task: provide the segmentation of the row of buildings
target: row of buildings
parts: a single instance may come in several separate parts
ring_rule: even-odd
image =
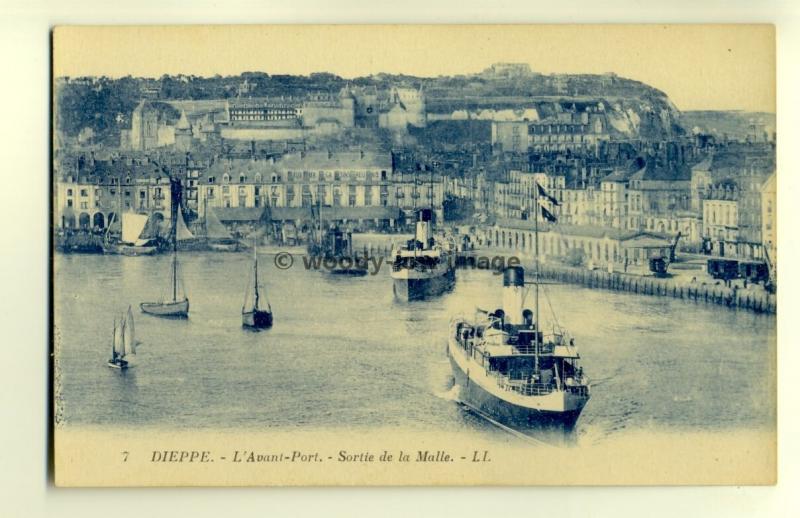
[[[776,250],[776,183],[771,149],[749,145],[733,145],[712,150],[705,158],[694,163],[669,159],[674,155],[667,151],[634,159],[612,166],[576,166],[574,161],[537,162],[527,169],[514,161],[506,171],[473,171],[408,170],[407,155],[375,150],[326,151],[288,151],[261,157],[171,155],[156,160],[144,153],[135,157],[111,156],[103,160],[85,156],[57,161],[56,202],[56,224],[63,227],[104,228],[124,210],[157,213],[169,219],[171,207],[170,175],[178,177],[182,185],[180,202],[189,219],[203,219],[209,206],[224,217],[259,219],[267,208],[272,220],[303,225],[311,216],[313,207],[327,207],[329,217],[358,226],[394,226],[417,207],[434,206],[438,218],[443,221],[445,200],[449,197],[467,201],[484,219],[528,228],[537,214],[537,202],[558,219],[557,226],[541,221],[541,229],[591,236],[604,232],[627,237],[647,236],[671,240],[680,233],[682,247],[715,255],[774,259]],[[551,198],[538,196],[539,185]]]
[[[358,150],[347,152],[318,151],[289,153],[264,159],[218,158],[208,162],[191,160],[169,164],[144,157],[135,159],[120,157],[59,162],[55,185],[55,218],[58,227],[103,230],[124,210],[157,215],[165,220],[171,217],[171,202],[179,202],[189,218],[202,220],[210,208],[223,221],[255,222],[266,217],[276,222],[305,225],[312,219],[313,207],[326,207],[326,217],[357,228],[397,226],[418,207],[434,207],[438,219],[443,220],[444,182],[442,177],[433,173],[405,174],[394,172],[391,153]],[[179,200],[171,190],[170,176],[179,178],[182,186]]]
[[[680,232],[681,247],[713,255],[774,260],[776,251],[776,186],[774,156],[770,146],[736,144],[710,151],[703,159],[695,162],[679,159],[666,152],[641,156],[618,165],[592,168],[561,162],[535,163],[527,170],[513,168],[493,179],[481,174],[458,178],[448,178],[447,191],[470,200],[486,215],[507,222],[524,222],[535,217],[537,202],[558,218],[559,229],[569,227],[573,232],[597,233],[596,229],[606,229],[610,232],[646,233],[672,241]],[[537,184],[558,202],[536,196]]]
[[[374,88],[351,88],[347,85],[336,94],[311,93],[297,97],[274,97],[201,100],[171,100],[159,102],[143,99],[130,114],[130,129],[121,130],[120,148],[124,150],[151,150],[173,146],[181,151],[188,151],[206,143],[217,143],[223,140],[238,141],[282,141],[303,140],[315,136],[336,135],[353,128],[381,128],[400,133],[406,132],[409,126],[421,128],[427,124],[425,92],[420,88],[394,87],[383,93]]]

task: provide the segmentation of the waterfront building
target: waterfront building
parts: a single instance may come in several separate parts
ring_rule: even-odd
[[[612,173],[605,177],[600,182],[600,191],[595,198],[597,204],[596,219],[596,224],[606,227],[615,228],[628,228],[628,191],[629,179],[631,175],[630,171],[625,169],[617,169]]]
[[[610,263],[626,268],[624,264],[644,264],[651,254],[664,253],[671,245],[671,241],[660,235],[645,231],[617,229],[590,225],[565,225],[560,223],[543,225],[539,222],[539,257],[545,262],[551,259],[560,260],[580,258],[583,264],[604,267]],[[531,220],[502,219],[489,228],[485,236],[486,243],[491,247],[504,251],[511,251],[523,255],[533,255],[535,248],[534,238],[535,223]]]
[[[75,167],[67,167],[57,170],[54,185],[54,212],[55,224],[58,228],[94,230],[103,230],[113,221],[118,222],[122,212],[129,211],[151,215],[158,220],[168,220],[171,216],[171,197],[170,178],[159,166],[148,160],[139,161],[115,159],[101,160],[88,159],[79,161]]]
[[[737,184],[732,180],[725,180],[711,188],[703,201],[703,237],[706,242],[706,251],[720,256],[735,255],[737,242],[739,241],[739,220],[738,211],[739,189]]]
[[[766,253],[765,258],[769,260],[773,265],[777,264],[777,187],[776,174],[773,172],[761,187],[762,234],[761,232],[763,248]]]
[[[205,207],[213,207],[223,221],[228,209],[267,209],[269,218],[275,221],[292,222],[300,225],[311,222],[314,207],[322,207],[325,218],[342,222],[360,221],[378,225],[395,225],[404,211],[411,211],[414,207],[429,206],[432,201],[438,217],[442,217],[442,205],[444,196],[443,179],[436,175],[397,175],[393,173],[391,155],[383,152],[359,150],[346,152],[316,151],[290,153],[272,158],[221,159],[197,176],[197,204],[199,217],[204,217]]]

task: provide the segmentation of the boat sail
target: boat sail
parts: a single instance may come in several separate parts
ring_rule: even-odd
[[[121,242],[128,244],[134,244],[139,240],[146,225],[148,220],[148,216],[144,214],[140,214],[130,211],[122,213],[122,229]]]
[[[170,272],[170,284],[171,292],[169,297],[163,299],[159,302],[144,302],[140,304],[142,312],[155,316],[177,318],[188,318],[189,304],[188,298],[184,292],[178,297],[179,286],[178,277],[177,240],[177,235],[180,231],[179,224],[182,219],[178,219],[173,240],[173,251]]]
[[[129,365],[128,357],[136,354],[135,329],[132,311],[130,305],[126,314],[122,315],[119,320],[115,319],[112,336],[111,351],[111,357],[108,361],[108,366],[112,368],[123,369],[127,369]]]
[[[180,208],[178,208],[176,218],[177,216],[176,231],[176,238],[178,242],[191,240],[196,238],[189,229],[185,222],[182,212]]]
[[[206,205],[205,214],[205,221],[206,235],[209,245],[213,250],[220,251],[234,251],[238,250],[238,241],[233,238],[229,230],[221,222],[217,216],[213,208]]]
[[[263,304],[261,301],[261,295],[259,291],[257,244],[254,239],[253,250],[254,250],[253,265],[253,284],[252,301],[250,298],[250,286],[248,286],[242,310],[242,323],[243,327],[253,329],[262,329],[271,328],[273,321],[273,316],[270,304],[266,301],[266,309],[263,309]]]
[[[146,238],[149,216],[131,211],[125,211],[121,217],[121,235],[119,245],[113,246],[106,244],[105,251],[109,253],[116,253],[133,256],[142,255],[150,255],[155,254],[159,249],[153,244],[151,239]]]

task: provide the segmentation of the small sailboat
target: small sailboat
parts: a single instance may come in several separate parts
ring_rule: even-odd
[[[271,307],[268,301],[266,303],[266,309],[264,309],[259,290],[258,269],[257,246],[254,240],[253,248],[254,252],[253,275],[254,280],[253,284],[252,301],[250,305],[250,285],[248,288],[242,310],[242,324],[244,328],[259,329],[264,329],[272,327],[273,317]]]
[[[212,207],[206,207],[205,212],[205,222],[206,236],[208,241],[208,245],[213,251],[234,252],[239,250],[239,245],[238,240],[234,239],[228,229],[220,221]]]
[[[105,253],[112,253],[130,256],[150,255],[157,254],[158,250],[155,239],[148,237],[146,229],[149,219],[147,215],[129,211],[122,213],[121,222],[121,233],[119,241],[115,246],[107,242],[104,248]]]
[[[188,318],[189,304],[188,298],[184,292],[178,299],[178,272],[177,249],[177,239],[173,240],[173,251],[171,271],[171,297],[166,300],[158,302],[144,302],[140,304],[140,308],[144,313],[156,316],[176,318]]]
[[[118,322],[115,318],[112,337],[111,356],[107,363],[109,367],[123,370],[128,368],[128,357],[135,354],[136,345],[135,340],[135,332],[133,316],[130,305],[126,314],[121,316]]]

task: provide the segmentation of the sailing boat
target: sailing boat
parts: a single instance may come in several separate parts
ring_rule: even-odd
[[[244,328],[259,329],[271,328],[273,321],[273,316],[270,304],[267,302],[265,310],[259,306],[260,302],[260,296],[258,282],[258,269],[257,244],[254,238],[254,247],[253,245],[254,254],[253,273],[254,277],[253,288],[254,288],[253,295],[252,306],[249,306],[249,285],[245,298],[242,310],[242,324]]]
[[[177,236],[173,236],[173,252],[171,270],[171,299],[158,302],[144,302],[140,304],[142,312],[156,316],[176,318],[188,318],[189,302],[184,292],[181,299],[178,298],[178,275],[177,252]],[[177,213],[180,214],[180,208]]]
[[[221,222],[214,211],[212,207],[208,207],[206,201],[205,218],[206,235],[209,247],[213,250],[218,251],[238,251],[238,241],[233,238],[227,228]]]
[[[110,252],[133,256],[142,255],[150,255],[155,254],[158,250],[151,239],[145,239],[142,237],[148,222],[148,216],[131,211],[127,211],[122,214],[121,221],[121,236],[119,245],[115,247],[109,247],[105,249]]]
[[[135,355],[135,348],[136,348],[133,316],[130,305],[126,314],[120,317],[119,322],[115,319],[112,337],[111,357],[106,364],[111,368],[115,368],[123,370],[128,368],[128,361],[126,358],[131,355]]]

